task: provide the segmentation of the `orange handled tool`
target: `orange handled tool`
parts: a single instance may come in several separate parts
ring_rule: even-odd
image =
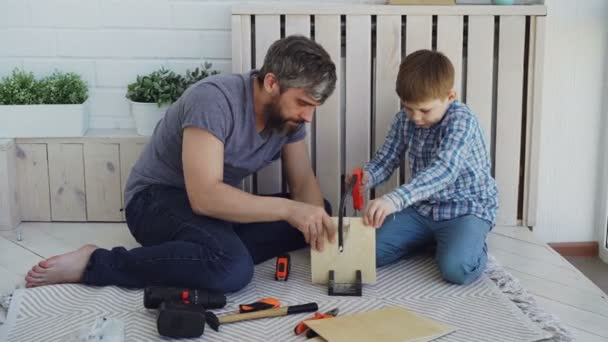
[[[364,201],[362,191],[362,184],[364,172],[361,168],[356,168],[353,173],[354,180],[354,184],[352,193],[353,199],[353,208],[358,211],[362,210]]]
[[[239,312],[244,313],[251,312],[276,308],[280,307],[280,300],[273,298],[265,298],[250,304],[245,304],[239,305]]]
[[[294,331],[296,335],[299,335],[305,332],[309,329],[305,322],[311,320],[316,320],[335,317],[338,313],[338,308],[337,308],[325,313],[316,312],[314,316],[305,320],[301,322],[295,327]]]

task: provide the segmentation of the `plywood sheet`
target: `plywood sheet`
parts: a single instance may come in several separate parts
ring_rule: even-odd
[[[341,283],[352,283],[355,278],[356,270],[362,270],[362,282],[366,284],[374,284],[376,280],[375,235],[376,231],[373,227],[364,226],[361,218],[350,217],[352,218],[345,218],[345,223],[349,223],[349,228],[345,229],[344,240],[344,249],[341,254],[338,249],[338,240],[336,235],[336,242],[332,245],[327,240],[323,252],[319,252],[311,249],[311,270],[313,283],[327,284],[329,270],[334,270],[336,282]],[[333,218],[335,222],[337,226],[337,218]]]
[[[306,325],[326,340],[330,342],[371,341],[396,342],[421,341],[430,341],[454,331],[454,327],[419,315],[400,307],[389,307],[378,310],[347,316],[338,317],[329,319],[306,321]]]

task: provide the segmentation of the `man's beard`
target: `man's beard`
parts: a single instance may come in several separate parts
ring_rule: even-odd
[[[264,131],[268,133],[271,131],[282,136],[289,136],[293,134],[298,130],[299,126],[304,121],[299,121],[284,119],[281,114],[279,109],[276,103],[272,103],[265,106],[264,112],[266,117],[266,123]],[[294,123],[299,125],[293,125]]]

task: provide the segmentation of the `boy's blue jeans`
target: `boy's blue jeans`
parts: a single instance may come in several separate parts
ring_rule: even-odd
[[[487,256],[486,236],[492,227],[491,223],[472,215],[468,215],[448,220],[435,221],[420,214],[413,208],[408,208],[387,217],[376,235],[376,256],[377,266],[383,266],[397,261],[402,258],[411,256],[436,244],[436,259],[440,270],[444,279],[455,284],[466,284],[470,283],[479,277],[485,268]]]
[[[142,287],[153,285],[199,288],[223,292],[231,292],[241,289],[249,283],[253,274],[254,265],[286,252],[302,248],[306,246],[302,233],[284,221],[241,224],[233,223],[195,214],[192,210],[185,190],[166,186],[155,185],[148,187],[136,195],[129,204],[126,210],[127,224],[133,236],[143,246],[129,250],[122,247],[116,247],[110,250],[98,249],[91,255],[83,276],[83,283],[94,285],[114,285],[128,287]],[[325,209],[331,214],[329,203],[325,200]],[[276,196],[288,197],[285,193]]]

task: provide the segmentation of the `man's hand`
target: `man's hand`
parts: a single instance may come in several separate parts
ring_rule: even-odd
[[[293,201],[287,216],[286,220],[291,225],[301,231],[303,234],[307,243],[315,250],[322,251],[324,246],[324,237],[326,233],[331,243],[335,242],[336,229],[330,217],[325,211],[323,207],[316,206],[305,203]]]
[[[368,205],[363,216],[363,222],[365,225],[372,226],[375,228],[380,228],[385,220],[386,216],[390,215],[396,211],[395,207],[391,201],[383,198],[378,198],[371,201]]]

